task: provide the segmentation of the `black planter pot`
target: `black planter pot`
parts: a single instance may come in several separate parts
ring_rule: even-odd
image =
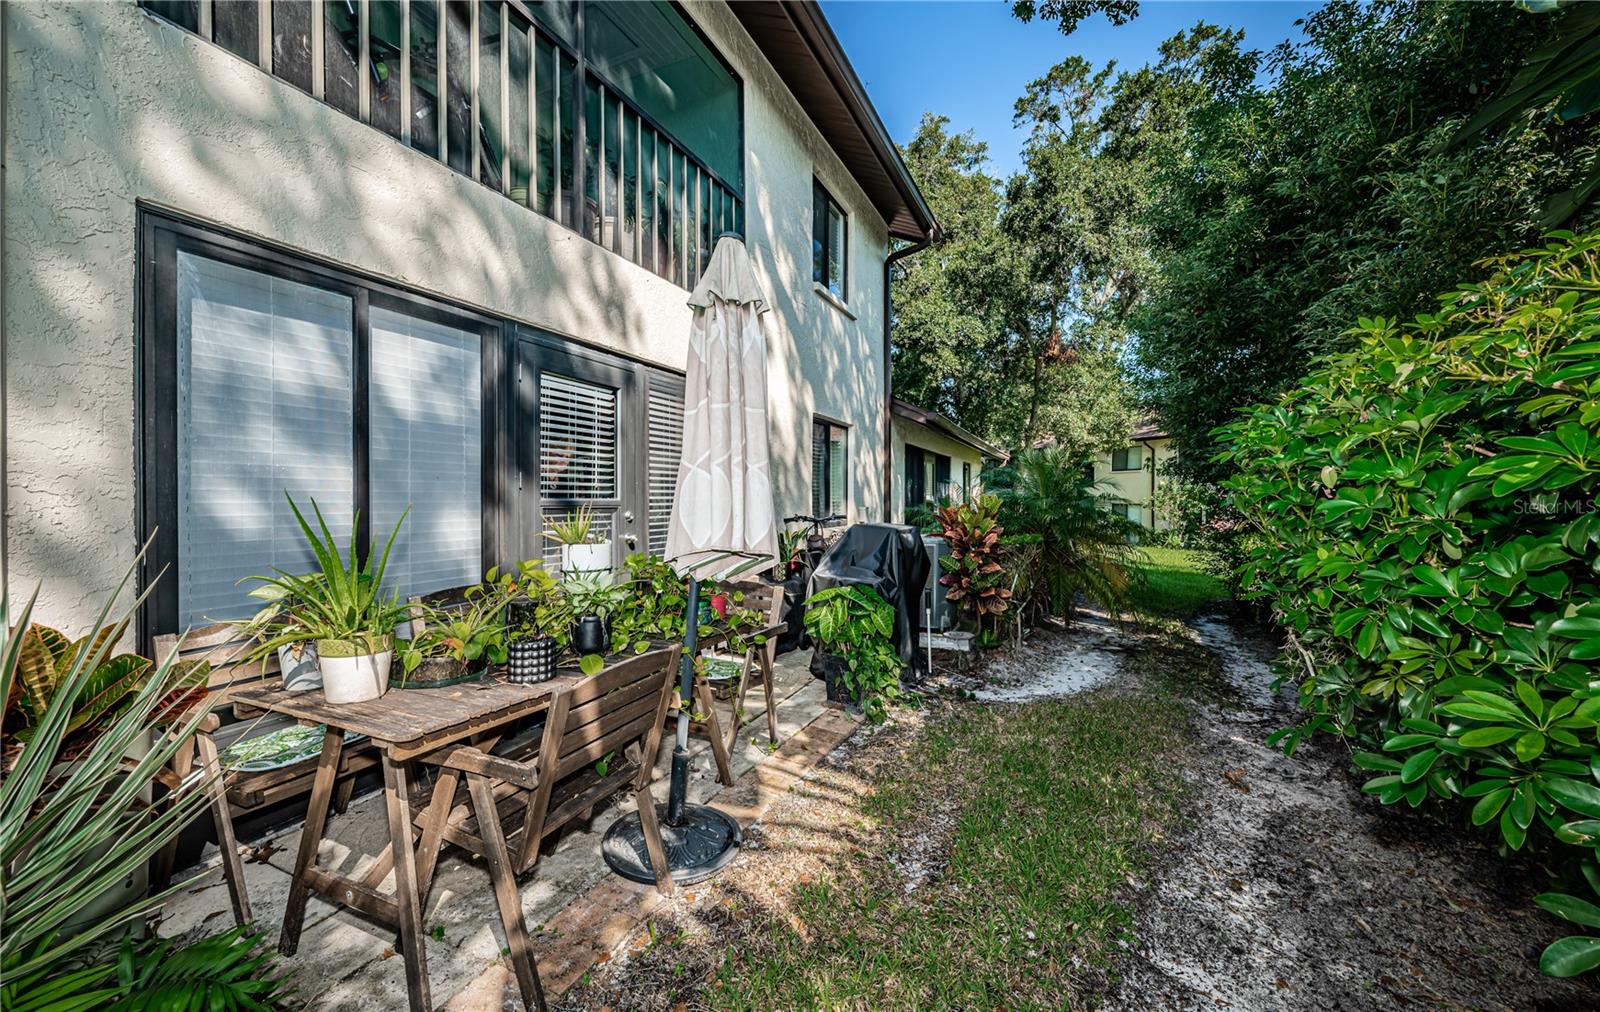
[[[555,676],[559,650],[557,642],[552,636],[525,637],[513,640],[508,644],[507,671],[508,681],[518,684],[533,684],[546,681]]]
[[[571,650],[580,656],[591,654],[605,654],[609,641],[609,630],[607,621],[592,615],[585,615],[577,619],[570,628]]]
[[[795,573],[780,581],[769,579],[765,581],[783,587],[784,603],[780,618],[786,628],[777,636],[777,652],[781,655],[810,645],[803,623],[807,578],[803,573]]]
[[[810,669],[813,676],[825,682],[825,693],[827,701],[852,705],[857,702],[855,695],[845,687],[844,677],[848,667],[845,658],[818,650],[813,653]]]

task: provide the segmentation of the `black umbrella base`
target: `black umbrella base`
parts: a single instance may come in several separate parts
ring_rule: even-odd
[[[666,805],[657,805],[657,815],[668,865],[674,884],[687,885],[705,880],[727,865],[736,855],[742,840],[742,832],[735,819],[720,811],[706,806],[685,806],[681,825],[673,826],[666,823]],[[603,837],[602,852],[606,862],[616,873],[634,882],[653,884],[655,880],[638,814],[630,813],[617,820]]]

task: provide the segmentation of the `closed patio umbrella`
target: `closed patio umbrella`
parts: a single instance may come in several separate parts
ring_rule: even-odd
[[[728,862],[740,842],[740,831],[734,819],[711,807],[686,805],[689,717],[698,640],[700,581],[724,579],[776,565],[778,546],[770,473],[767,407],[767,349],[762,317],[770,306],[759,288],[750,255],[737,233],[723,233],[688,304],[694,309],[686,370],[682,453],[668,534],[666,560],[688,580],[686,627],[670,797],[661,823],[667,859],[674,880],[689,883],[705,878]],[[620,874],[637,881],[654,881],[637,815],[630,815],[609,829],[603,847],[607,862]]]

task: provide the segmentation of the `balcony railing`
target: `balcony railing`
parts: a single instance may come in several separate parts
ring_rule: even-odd
[[[207,39],[296,87],[624,257],[686,288],[698,281],[718,233],[744,228],[742,195],[620,91],[589,67],[579,51],[556,37],[519,0],[282,0],[269,4],[188,0],[143,0],[143,8]]]

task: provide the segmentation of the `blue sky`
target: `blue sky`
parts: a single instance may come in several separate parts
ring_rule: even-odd
[[[1025,133],[1012,127],[1013,105],[1027,84],[1069,55],[1078,54],[1098,66],[1114,58],[1120,68],[1132,69],[1154,60],[1161,41],[1201,20],[1243,29],[1249,46],[1265,50],[1286,39],[1302,38],[1294,22],[1320,5],[1292,0],[1259,0],[1255,2],[1181,2],[1177,0],[1142,0],[1140,16],[1122,27],[1112,27],[1099,15],[1083,22],[1071,36],[1063,36],[1053,24],[1023,24],[1012,17],[1008,0],[822,0],[821,6],[895,141],[903,143],[913,135],[924,110],[949,116],[955,133],[971,129],[989,145],[993,171],[1004,175],[1016,170]]]

